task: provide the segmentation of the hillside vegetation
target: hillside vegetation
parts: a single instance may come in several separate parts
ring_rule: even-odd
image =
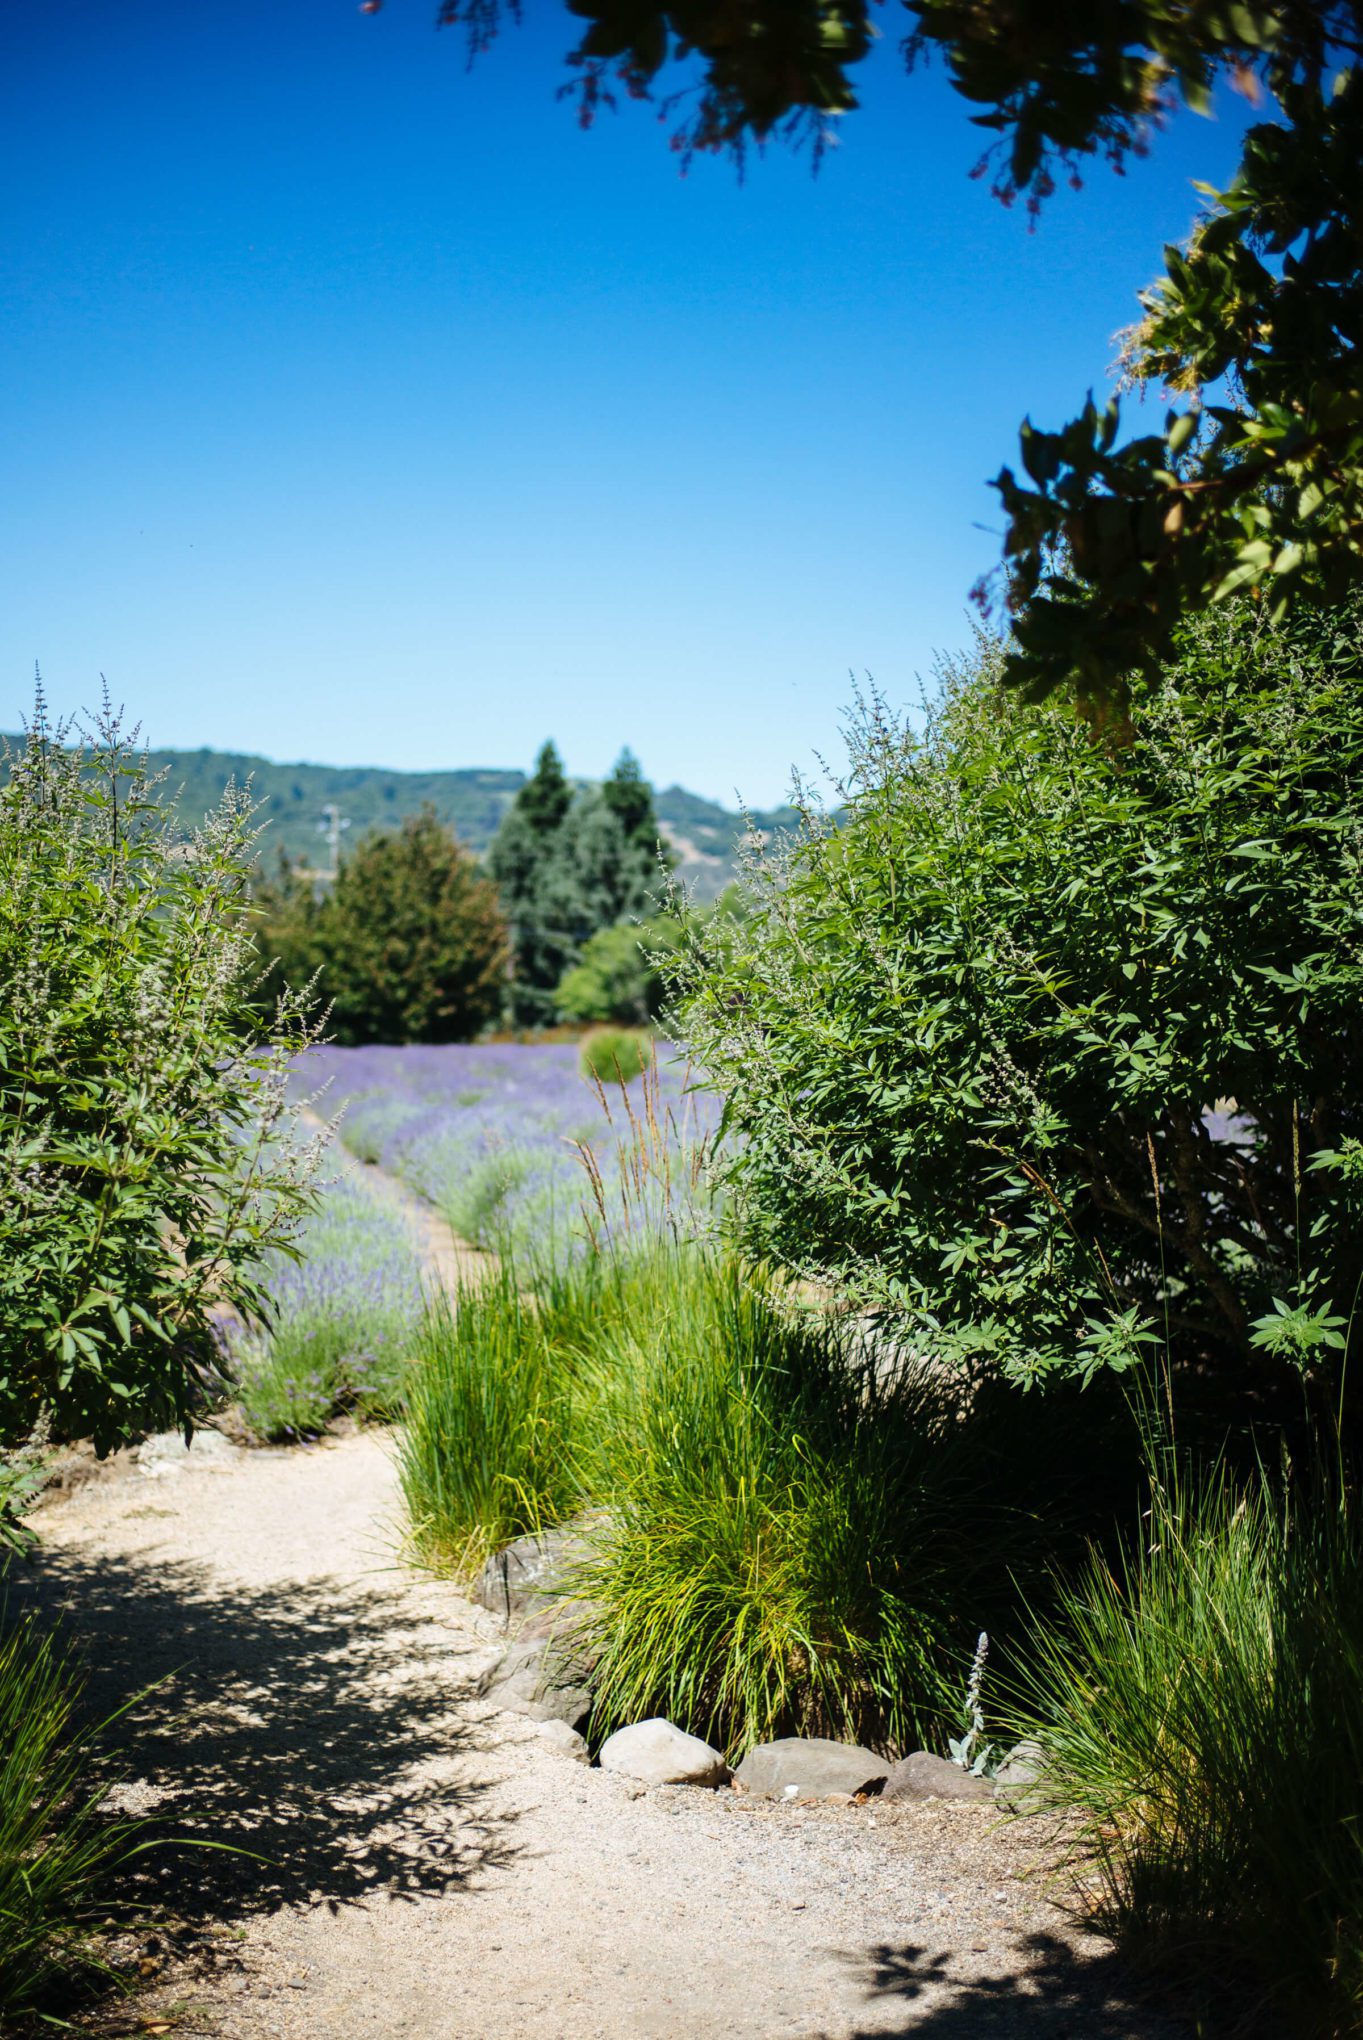
[[[406,772],[377,767],[279,763],[260,756],[207,749],[160,749],[148,753],[151,771],[167,770],[168,784],[189,827],[218,806],[228,782],[249,783],[268,829],[261,846],[262,861],[273,867],[281,849],[292,860],[323,864],[327,849],[320,827],[324,808],[334,803],[350,825],[345,834],[353,840],[375,829],[398,826],[428,808],[480,856],[487,850],[500,822],[528,775],[520,769],[472,768],[434,772]],[[655,795],[656,814],[679,852],[678,876],[703,899],[715,898],[735,874],[735,847],[745,827],[741,815],[674,785]],[[754,824],[767,831],[795,824],[794,811],[784,808],[753,813]],[[19,749],[23,740],[10,736],[10,749]]]

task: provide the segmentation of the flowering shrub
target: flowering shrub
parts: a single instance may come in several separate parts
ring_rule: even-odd
[[[92,1438],[100,1453],[150,1428],[189,1425],[217,1361],[212,1313],[224,1304],[247,1316],[260,1305],[262,1263],[288,1247],[308,1206],[318,1142],[292,1136],[285,1098],[289,1061],[308,1035],[291,1002],[263,1022],[250,1009],[252,947],[241,907],[253,850],[249,799],[229,789],[219,810],[187,841],[107,704],[84,751],[49,723],[40,693],[31,732],[0,787],[0,1300],[0,1449],[15,1451],[36,1434]]]
[[[352,1409],[367,1417],[386,1418],[397,1414],[405,1393],[404,1374],[424,1305],[420,1260],[408,1227],[399,1212],[387,1211],[366,1189],[344,1180],[330,1187],[299,1239],[300,1259],[275,1254],[267,1271],[270,1307],[268,1323],[234,1342],[243,1411],[250,1426],[264,1438],[284,1440],[316,1434],[339,1410]]]
[[[812,824],[791,858],[756,870],[753,916],[689,967],[688,1039],[727,1096],[728,1167],[748,1245],[896,1312],[917,1347],[1020,1379],[1127,1367],[1156,1340],[1188,1371],[1300,1407],[1300,1382],[1326,1406],[1337,1388],[1363,1270],[1363,700],[1357,681],[1363,613],[1358,606],[1275,629],[1247,608],[1220,610],[1189,629],[1178,665],[1133,703],[1130,739],[1105,745],[1061,707],[1030,708],[999,688],[997,646],[954,673],[924,732],[870,706],[853,728],[853,772],[839,824]]]

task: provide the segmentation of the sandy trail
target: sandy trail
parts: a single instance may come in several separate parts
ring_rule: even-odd
[[[91,1666],[95,1703],[112,1707],[150,1680],[166,1680],[120,1727],[123,1801],[169,1835],[198,1833],[253,1855],[170,1847],[142,1858],[140,1896],[182,1921],[169,1971],[137,2004],[134,2023],[189,1999],[176,2029],[218,2036],[309,2036],[314,2040],[633,2040],[633,2036],[931,2036],[931,2040],[1177,2040],[1177,2029],[1127,1997],[1103,1944],[1072,1934],[1035,1877],[1037,1838],[974,1805],[792,1809],[686,1788],[646,1792],[557,1753],[535,1727],[476,1698],[476,1680],[498,1651],[497,1625],[450,1586],[415,1575],[399,1563],[399,1500],[389,1438],[371,1431],[290,1450],[242,1450],[210,1437],[186,1455],[126,1465],[46,1503],[36,1515],[42,1551],[11,1592],[62,1609]]]

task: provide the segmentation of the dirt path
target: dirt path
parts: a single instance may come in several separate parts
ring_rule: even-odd
[[[398,1179],[372,1163],[361,1161],[337,1139],[330,1155],[339,1173],[402,1215],[423,1258],[429,1279],[453,1298],[462,1284],[480,1276],[495,1265],[494,1256],[457,1237],[434,1209]],[[304,1106],[299,1115],[303,1123],[318,1131],[326,1124],[314,1110]]]
[[[187,1456],[165,1449],[44,1505],[37,1518],[43,1552],[13,1592],[63,1608],[92,1665],[96,1703],[166,1680],[123,1726],[124,1803],[169,1835],[197,1833],[253,1855],[170,1847],[143,1858],[143,1898],[179,1919],[168,1970],[120,2030],[139,2030],[176,2005],[175,2029],[241,2040],[274,2034],[326,2040],[632,2040],[636,2037],[924,2035],[948,2040],[1176,2040],[1174,2028],[1125,2000],[1102,1945],[1075,1939],[1032,1876],[1034,1839],[975,1806],[778,1809],[727,1791],[641,1790],[556,1752],[538,1729],[475,1698],[476,1679],[498,1651],[496,1624],[450,1587],[411,1574],[398,1563],[399,1508],[390,1439],[373,1431],[292,1450],[246,1451],[206,1437]]]

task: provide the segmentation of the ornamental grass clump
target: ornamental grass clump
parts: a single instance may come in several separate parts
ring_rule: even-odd
[[[968,1535],[957,1512],[969,1485],[955,1410],[939,1383],[793,1308],[777,1285],[744,1269],[730,1254],[680,1249],[654,1314],[612,1324],[596,1359],[595,1394],[583,1399],[598,1421],[593,1483],[605,1509],[595,1553],[573,1584],[596,1605],[595,1734],[659,1712],[735,1752],[780,1734],[823,1734],[894,1751],[935,1735],[955,1695],[960,1649],[990,1570],[1000,1580],[998,1529],[988,1502],[978,1503]]]
[[[1028,1803],[1062,1813],[1081,1900],[1099,1927],[1174,1983],[1185,2006],[1229,2009],[1251,2030],[1275,2036],[1363,2034],[1363,1531],[1356,1501],[1341,1502],[1324,1479],[1282,1498],[1264,1480],[1238,1490],[1227,1477],[1212,1477],[1200,1493],[1159,1488],[1135,1553],[1114,1569],[1096,1561],[1039,1628],[1014,1728],[1045,1746],[1045,1770]]]
[[[417,1340],[397,1460],[413,1550],[422,1562],[455,1578],[471,1578],[491,1552],[570,1513],[578,1494],[571,1449],[572,1409],[570,1385],[559,1355],[545,1334],[533,1301],[521,1292],[514,1269],[504,1264],[481,1283],[464,1285],[452,1304],[442,1297],[430,1304]]]
[[[38,2010],[47,1989],[64,1973],[95,1965],[90,1933],[99,1915],[99,1894],[110,1872],[133,1846],[134,1825],[101,1812],[102,1793],[89,1783],[90,1745],[72,1726],[80,1687],[51,1638],[24,1616],[0,1640],[0,2027]]]

